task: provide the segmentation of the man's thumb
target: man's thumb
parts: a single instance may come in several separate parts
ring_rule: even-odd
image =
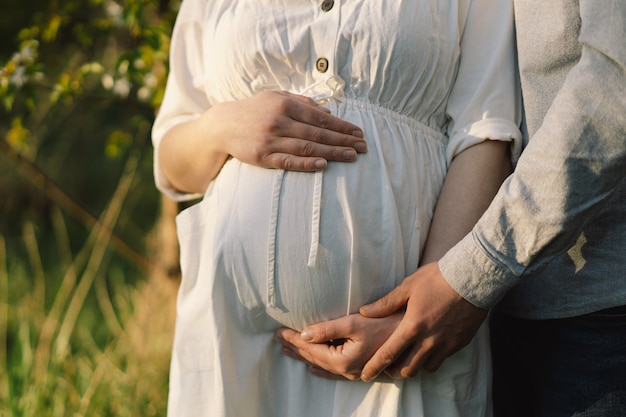
[[[361,315],[371,318],[379,318],[388,316],[395,313],[406,305],[408,298],[402,284],[372,303],[362,306],[359,311]]]

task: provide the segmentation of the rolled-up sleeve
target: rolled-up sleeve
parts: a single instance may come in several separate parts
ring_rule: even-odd
[[[504,184],[488,210],[470,233],[440,260],[439,265],[449,284],[466,299],[479,307],[488,308],[494,306],[521,278],[540,270],[550,261],[570,248],[583,228],[598,212],[626,178],[626,8],[626,2],[619,0],[604,0],[601,5],[596,0],[580,0],[581,28],[579,38],[582,49],[580,60],[572,67],[548,111],[541,126],[532,137],[517,165],[515,172]]]
[[[210,107],[203,87],[204,74],[201,19],[203,11],[199,1],[186,0],[181,5],[174,28],[170,48],[170,63],[169,74],[163,101],[157,115],[152,131],[152,138],[154,149],[154,174],[156,186],[159,190],[173,199],[181,201],[199,197],[199,195],[180,193],[171,184],[165,176],[159,164],[159,144],[166,133],[173,127],[179,124],[191,121],[199,117]]]
[[[471,2],[461,40],[461,55],[456,79],[448,103],[447,112],[451,121],[448,127],[449,142],[447,152],[448,162],[464,150],[487,139],[511,142],[511,155],[514,163],[520,155],[522,144],[522,137],[518,128],[521,117],[521,99],[516,67],[514,40],[513,9],[512,1],[497,1],[476,0]]]

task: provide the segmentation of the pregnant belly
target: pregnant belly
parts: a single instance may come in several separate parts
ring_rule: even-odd
[[[406,275],[408,252],[419,249],[406,247],[420,240],[415,197],[417,193],[407,190],[399,207],[384,175],[364,176],[363,171],[380,172],[380,168],[370,169],[377,164],[374,155],[368,155],[355,164],[331,164],[323,174],[292,172],[262,169],[231,160],[223,169],[210,197],[215,205],[216,227],[214,251],[217,279],[227,279],[233,284],[232,301],[240,305],[244,324],[251,324],[257,329],[282,325],[299,329],[311,323],[338,317],[357,310],[362,305],[373,300],[393,288]]]
[[[213,279],[222,280],[224,294],[211,294],[239,307],[238,320],[256,330],[273,328],[283,325],[299,329],[311,323],[334,318],[357,311],[360,306],[374,300],[393,288],[408,274],[417,268],[419,254],[427,233],[435,202],[445,174],[445,143],[437,133],[399,115],[361,105],[345,104],[337,109],[339,117],[364,127],[369,150],[352,163],[330,163],[323,173],[309,173],[263,169],[244,164],[235,159],[229,160],[211,186],[202,204],[208,204],[205,216],[210,216],[213,225],[210,249],[207,255],[211,258]]]

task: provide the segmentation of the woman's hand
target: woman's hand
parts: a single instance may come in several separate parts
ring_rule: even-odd
[[[357,314],[348,315],[341,318],[309,326],[300,333],[288,328],[278,329],[275,333],[275,339],[282,344],[282,352],[286,355],[311,365],[311,373],[319,376],[334,379],[360,380],[363,366],[394,331],[402,318],[402,312],[384,317],[378,318],[367,318]]]
[[[244,100],[223,103],[216,106],[208,114],[207,128],[213,130],[213,135],[219,138],[228,154],[246,163],[262,167],[302,171],[315,171],[325,168],[327,161],[338,161],[347,162],[356,160],[357,152],[366,152],[367,145],[363,138],[363,133],[359,127],[331,115],[328,109],[319,105],[310,98],[285,92],[264,92]]]
[[[355,160],[358,153],[367,152],[367,146],[361,129],[357,126],[331,115],[329,111],[309,98],[287,92],[262,92],[252,97],[238,101],[219,103],[212,107],[196,120],[173,127],[163,138],[159,147],[159,161],[165,175],[175,188],[184,192],[203,192],[219,172],[228,157],[232,156],[246,163],[261,167],[300,171],[316,171],[324,169],[329,161],[349,162]]]

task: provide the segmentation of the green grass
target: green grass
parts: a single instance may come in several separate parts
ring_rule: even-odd
[[[110,249],[106,230],[113,230],[132,180],[132,174],[122,179],[100,222],[105,228],[93,228],[79,250],[73,250],[64,217],[60,211],[52,210],[53,248],[41,244],[51,239],[38,236],[36,226],[26,223],[23,229],[20,255],[8,248],[4,237],[0,234],[0,417],[130,416],[135,417],[165,416],[169,362],[175,310],[176,282],[123,265]],[[41,255],[53,251],[54,257]]]

